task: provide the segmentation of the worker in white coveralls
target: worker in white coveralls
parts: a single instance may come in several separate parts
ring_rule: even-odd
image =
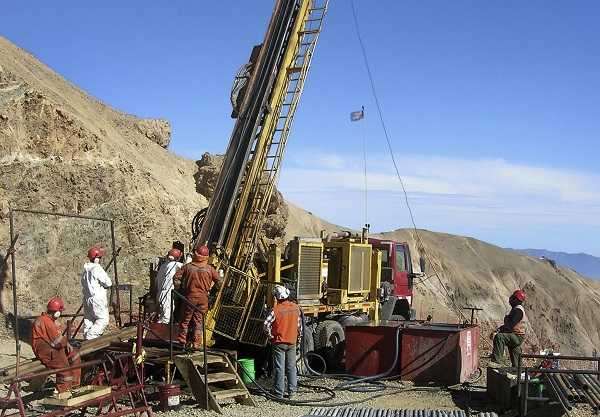
[[[103,253],[102,249],[95,247],[91,247],[88,252],[89,262],[85,262],[81,280],[83,295],[84,317],[84,338],[87,340],[94,339],[102,335],[109,322],[108,296],[107,292],[112,285],[112,281],[100,263]]]
[[[178,262],[182,255],[180,249],[173,248],[168,252],[167,261],[162,264],[156,276],[156,284],[157,296],[159,304],[159,316],[158,323],[168,324],[170,322],[171,314],[171,293],[173,289],[173,278],[175,274],[183,265],[181,262]]]

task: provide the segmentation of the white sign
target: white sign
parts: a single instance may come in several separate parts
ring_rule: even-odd
[[[467,331],[466,338],[466,354],[467,356],[471,356],[472,352],[472,342],[471,331]]]

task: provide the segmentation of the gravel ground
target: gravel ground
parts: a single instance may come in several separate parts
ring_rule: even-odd
[[[369,399],[383,393],[357,393],[345,391],[336,391],[335,399],[322,403],[315,403],[314,405],[298,406],[277,403],[255,394],[255,399],[258,404],[257,408],[233,403],[223,406],[223,416],[248,417],[297,417],[307,414],[313,408],[333,404],[341,407],[349,405],[359,407],[384,408],[433,409],[456,410],[460,409],[454,401],[450,393],[437,390],[433,392],[411,391],[413,387],[409,384],[402,384],[395,382],[386,382],[387,389],[383,392],[387,395]],[[217,414],[199,408],[194,404],[190,404],[188,398],[182,398],[184,404],[179,411],[157,412],[159,416],[171,417],[194,416],[208,416]],[[315,400],[322,398],[323,394],[317,394],[307,388],[300,387],[294,400]],[[340,382],[332,379],[322,379],[310,384],[332,388]],[[352,404],[358,401],[363,401],[359,404]]]

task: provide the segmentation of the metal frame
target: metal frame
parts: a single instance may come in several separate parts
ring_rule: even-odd
[[[519,415],[522,417],[526,416],[528,411],[528,401],[550,401],[550,398],[529,397],[529,393],[530,373],[536,373],[545,374],[548,378],[549,383],[558,398],[558,403],[568,412],[572,407],[568,399],[562,396],[560,387],[555,385],[554,379],[549,376],[556,375],[584,375],[591,376],[595,375],[600,386],[600,357],[571,356],[563,355],[553,355],[521,354],[517,366],[517,393],[519,401]],[[523,367],[522,363],[522,359],[570,360],[575,361],[597,362],[596,370],[582,369],[544,369],[528,367]],[[520,376],[524,371],[524,380],[522,381]],[[596,408],[596,414],[600,414],[600,408]]]
[[[143,369],[135,365],[133,353],[127,353],[114,358],[99,359],[81,363],[75,366],[58,369],[53,369],[35,373],[31,373],[15,378],[9,387],[6,397],[0,399],[2,406],[1,417],[11,417],[16,416],[27,417],[24,400],[20,392],[20,383],[37,378],[52,375],[60,372],[95,366],[102,366],[107,385],[115,389],[110,393],[81,403],[75,406],[68,406],[38,415],[40,417],[52,417],[65,416],[73,413],[78,410],[81,417],[85,416],[89,407],[98,408],[94,415],[101,415],[111,417],[119,417],[125,415],[134,414],[141,417],[144,413],[149,417],[153,415],[151,408],[148,404],[145,396],[143,378]],[[118,399],[129,399],[132,408],[119,408]],[[127,373],[130,368],[134,370],[135,381],[132,385],[127,382]],[[109,370],[108,364],[113,365],[113,370],[117,370],[122,375],[117,378]],[[16,413],[6,414],[7,408],[18,408]],[[103,412],[104,405],[108,405],[108,410]]]
[[[111,244],[112,254],[114,261],[114,275],[115,285],[118,289],[119,284],[116,258],[118,254],[115,247],[116,243],[114,221],[110,219],[72,214],[64,213],[55,213],[37,210],[19,209],[9,208],[9,220],[10,238],[11,242],[16,241],[15,228],[14,221],[15,213],[21,213],[69,218],[85,220],[92,220],[106,222],[110,224]],[[11,254],[12,283],[13,287],[13,312],[15,319],[14,333],[16,352],[16,359],[15,376],[19,377],[20,347],[20,338],[18,322],[19,317],[18,312],[17,289],[16,260],[14,249]],[[119,290],[116,291],[117,305],[117,311],[112,310],[117,323],[121,328]]]

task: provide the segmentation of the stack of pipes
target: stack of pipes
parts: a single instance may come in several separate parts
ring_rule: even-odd
[[[577,383],[581,388],[589,404],[596,410],[600,410],[600,384],[599,380],[595,377],[590,375],[584,374],[577,374],[573,377]]]

